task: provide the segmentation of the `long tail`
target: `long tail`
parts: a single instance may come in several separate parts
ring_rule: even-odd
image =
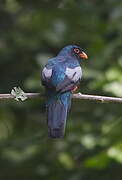
[[[50,104],[49,104],[47,109],[48,117],[48,129],[49,137],[54,138],[61,138],[63,137],[65,132],[65,128],[67,116],[67,109],[68,111],[67,105],[66,107],[63,103],[62,104],[60,100],[56,100],[54,101]]]

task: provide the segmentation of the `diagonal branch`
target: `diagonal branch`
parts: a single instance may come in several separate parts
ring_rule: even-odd
[[[105,103],[107,102],[110,103],[122,103],[122,98],[113,97],[101,96],[94,95],[90,95],[78,93],[77,94],[73,94],[72,98],[77,99],[91,100],[93,101]],[[40,93],[24,93],[27,98],[35,98],[40,97],[45,95],[41,95]],[[0,94],[0,100],[10,99],[14,99],[16,97],[11,94]]]

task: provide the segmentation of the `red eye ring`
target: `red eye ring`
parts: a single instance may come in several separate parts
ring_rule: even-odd
[[[80,53],[80,50],[77,48],[76,49],[75,47],[74,52],[78,54]]]

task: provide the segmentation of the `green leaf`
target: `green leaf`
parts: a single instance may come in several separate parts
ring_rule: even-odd
[[[107,155],[106,153],[101,153],[93,157],[87,158],[89,159],[86,159],[84,163],[85,167],[90,168],[102,169],[107,167],[110,161],[110,160]]]

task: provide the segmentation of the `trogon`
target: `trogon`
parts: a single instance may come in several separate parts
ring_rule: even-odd
[[[43,69],[41,73],[41,77],[42,83],[45,86],[47,101],[46,105],[47,109],[47,120],[49,137],[54,138],[61,138],[64,136],[67,117],[68,112],[70,108],[71,102],[71,97],[73,92],[77,89],[77,85],[78,85],[81,79],[82,75],[82,69],[80,65],[80,63],[83,59],[87,59],[88,57],[84,51],[78,46],[74,45],[68,45],[61,50],[56,57],[49,59],[47,63]]]

